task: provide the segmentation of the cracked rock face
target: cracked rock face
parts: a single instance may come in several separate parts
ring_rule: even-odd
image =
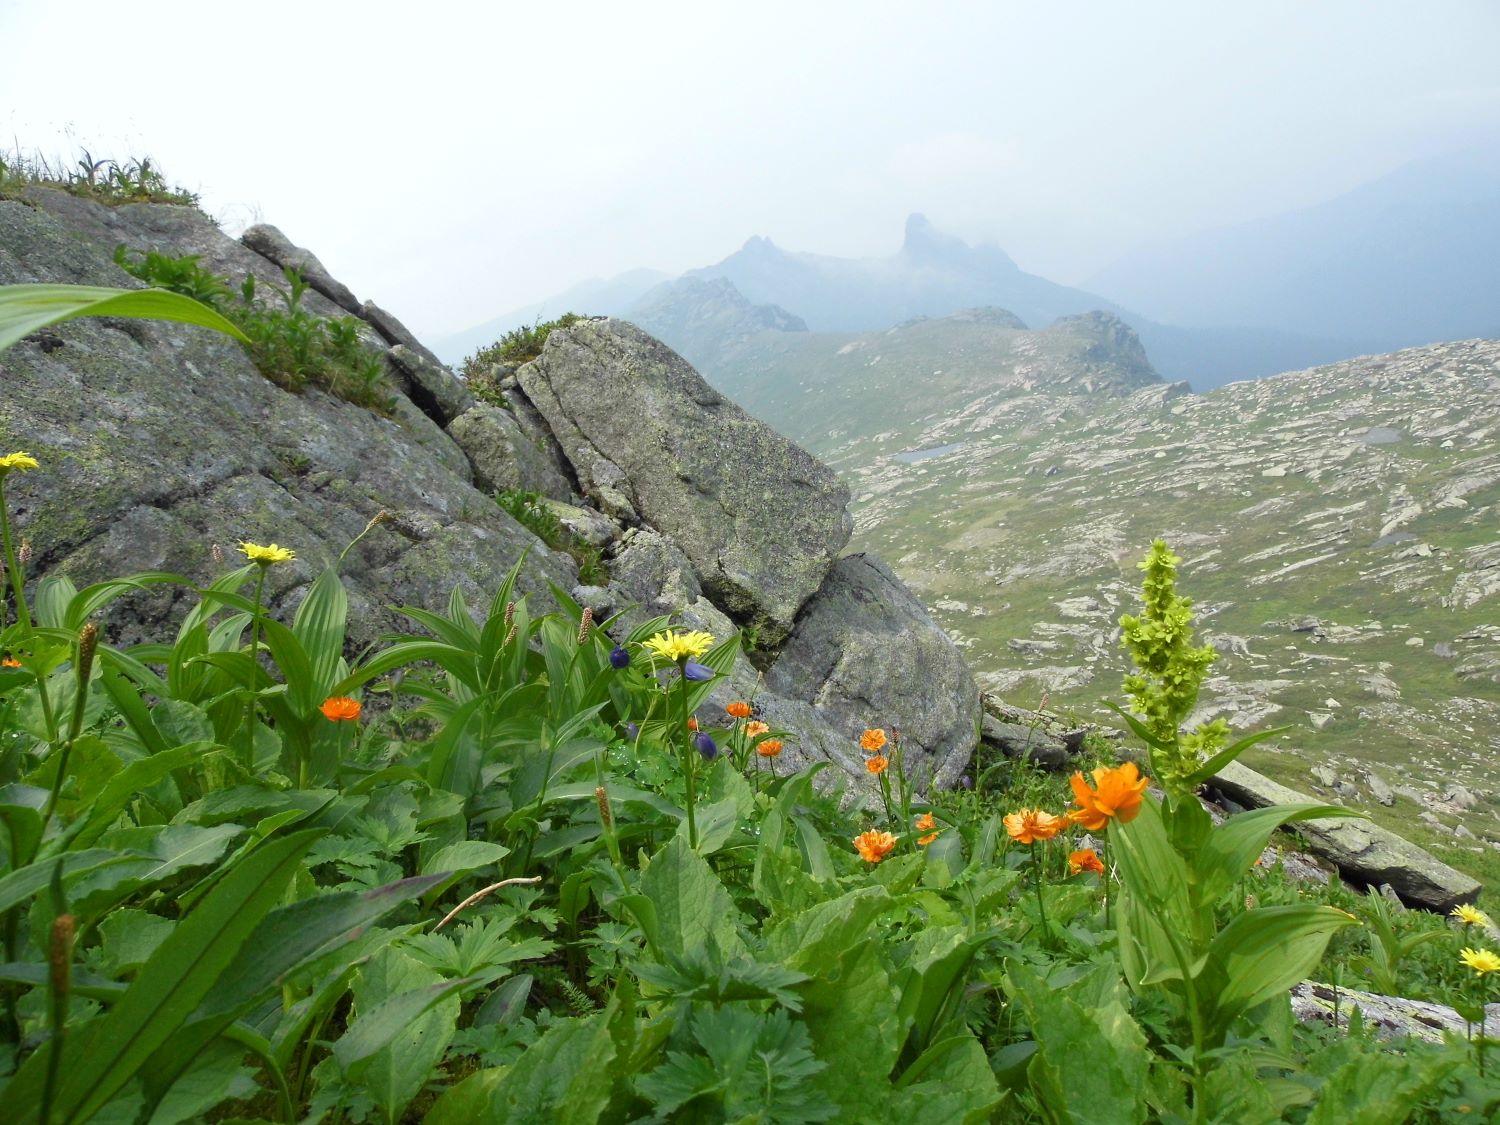
[[[735,619],[758,627],[763,643],[777,644],[790,630],[798,610],[819,585],[852,531],[847,488],[819,461],[712,390],[682,357],[629,323],[605,319],[552,332],[540,357],[517,372],[521,388],[555,435],[584,491],[609,512],[622,494],[639,521],[669,537],[686,553],[711,599]]]
[[[0,355],[0,449],[30,449],[42,462],[42,470],[13,478],[7,491],[18,526],[35,546],[32,574],[67,573],[78,585],[159,567],[204,582],[222,569],[210,560],[213,543],[225,549],[225,568],[238,564],[237,541],[277,542],[297,550],[297,561],[270,572],[270,604],[283,612],[299,601],[302,589],[384,508],[396,518],[362,539],[341,568],[351,592],[351,641],[359,645],[403,624],[388,605],[443,606],[455,583],[481,605],[524,549],[530,548],[522,587],[543,593],[549,580],[568,587],[576,581],[571,561],[549,552],[470,483],[469,460],[438,425],[399,396],[394,418],[384,418],[313,389],[294,396],[262,377],[236,343],[204,328],[141,320],[81,319],[54,328],[63,346],[48,350],[24,341]],[[140,285],[110,261],[117,242],[178,254],[204,252],[206,264],[221,272],[276,277],[280,271],[191,209],[159,205],[108,207],[42,191],[36,207],[0,201],[0,283],[47,281],[131,287]],[[160,586],[117,612],[112,644],[159,638],[179,620],[191,593]]]

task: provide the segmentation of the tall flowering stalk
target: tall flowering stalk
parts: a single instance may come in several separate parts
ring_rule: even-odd
[[[254,599],[250,651],[252,686],[254,681],[254,671],[258,666],[264,591],[267,573],[271,566],[291,561],[296,557],[293,551],[275,544],[261,545],[241,541],[239,548],[249,561],[257,566],[257,577]],[[247,771],[254,771],[254,739],[255,699],[253,685],[247,702],[244,723],[245,750],[244,765]]]
[[[39,462],[27,452],[15,452],[0,456],[0,547],[3,547],[4,562],[16,606],[17,620],[21,627],[21,636],[28,636],[32,630],[32,622],[24,594],[24,577],[14,548],[4,489],[6,480],[10,473],[31,471],[39,467]],[[4,617],[0,616],[0,626]]]
[[[699,744],[689,723],[689,681],[712,678],[713,672],[697,662],[696,658],[705,655],[714,644],[714,637],[707,632],[697,631],[678,632],[669,630],[655,635],[643,642],[643,646],[655,655],[676,664],[679,674],[676,688],[680,701],[681,762],[684,775],[689,846],[696,850],[698,842],[695,814],[696,786],[696,753],[708,758],[713,755]],[[707,745],[714,746],[710,738]]]

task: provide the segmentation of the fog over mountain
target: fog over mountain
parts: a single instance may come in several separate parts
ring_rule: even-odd
[[[1498,144],[1411,163],[1390,175],[1314,207],[1144,246],[1088,279],[1088,288],[1109,294],[1146,315],[1181,326],[1239,325],[1350,339],[1370,353],[1400,346],[1500,334],[1500,148]]]

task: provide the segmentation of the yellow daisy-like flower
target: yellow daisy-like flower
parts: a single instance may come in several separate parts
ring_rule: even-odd
[[[239,548],[249,561],[265,566],[287,562],[296,558],[293,550],[282,547],[274,543],[264,546],[245,541],[240,543]]]
[[[39,461],[27,452],[18,451],[0,457],[0,477],[13,470],[22,471],[29,471],[39,468]]]
[[[700,631],[686,631],[681,633],[671,630],[655,635],[644,642],[642,646],[663,658],[674,662],[682,660],[693,659],[703,655],[712,648],[715,642],[711,634]]]
[[[1493,951],[1486,949],[1477,949],[1463,948],[1460,954],[1460,962],[1478,974],[1483,975],[1500,972],[1500,956]]]
[[[1466,925],[1489,926],[1490,920],[1486,914],[1471,905],[1464,904],[1456,907],[1449,914]]]

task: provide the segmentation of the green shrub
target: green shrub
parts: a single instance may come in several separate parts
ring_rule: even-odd
[[[550,333],[557,328],[564,328],[587,318],[570,312],[552,320],[510,330],[496,342],[477,351],[463,361],[461,370],[466,379],[483,382],[491,367],[500,363],[518,365],[538,357]]]
[[[114,260],[124,271],[151,285],[191,297],[222,313],[248,336],[250,354],[260,372],[279,386],[296,393],[311,383],[345,400],[388,414],[393,403],[386,392],[384,360],[380,352],[365,345],[360,337],[360,322],[351,317],[325,318],[309,312],[301,303],[309,285],[291,266],[283,269],[286,287],[269,286],[280,306],[260,300],[254,276],[247,276],[236,293],[227,279],[202,268],[196,255],[173,257],[153,251],[132,251],[122,244],[115,249]]]
[[[505,490],[495,495],[496,503],[550,548],[567,554],[575,561],[581,584],[602,586],[608,583],[609,575],[601,550],[572,534],[560,521],[539,492],[525,490]]]

